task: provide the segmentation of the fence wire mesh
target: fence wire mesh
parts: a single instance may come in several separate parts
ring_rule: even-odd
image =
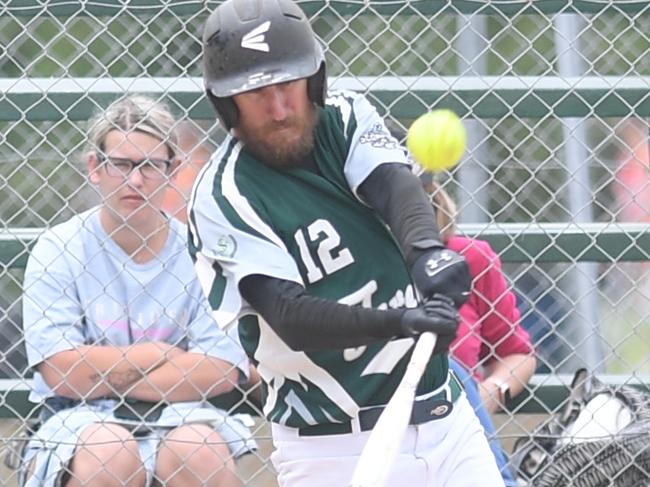
[[[582,365],[603,375],[616,374],[620,381],[644,383],[650,370],[650,242],[646,234],[650,217],[649,136],[650,92],[650,4],[633,1],[582,1],[530,2],[309,0],[301,2],[325,48],[330,86],[357,89],[368,94],[400,139],[416,116],[435,107],[450,107],[462,116],[469,133],[469,148],[461,164],[438,179],[458,203],[460,230],[490,241],[504,260],[504,268],[518,298],[522,322],[535,342],[540,371],[559,381]],[[31,410],[24,398],[31,373],[26,363],[21,314],[22,277],[31,242],[42,231],[98,203],[96,192],[88,181],[84,153],[89,117],[126,92],[146,93],[166,103],[185,126],[189,164],[203,164],[210,150],[224,135],[203,95],[201,72],[201,31],[206,17],[219,2],[178,1],[122,2],[110,0],[83,2],[8,0],[0,3],[0,256],[0,373],[5,379],[0,401],[6,419],[3,436],[5,450],[21,439]],[[267,448],[255,454],[256,464],[240,475],[246,485],[275,485]],[[505,439],[533,434],[530,418],[514,409],[499,432]],[[180,209],[191,175],[171,180],[178,192],[169,197]],[[268,444],[268,429],[259,417],[253,432]],[[527,385],[530,395],[543,396],[544,380]],[[15,485],[18,473],[8,470],[0,485]],[[553,413],[553,406],[542,401],[541,414]]]

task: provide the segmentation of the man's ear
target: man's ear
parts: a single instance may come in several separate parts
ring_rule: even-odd
[[[99,184],[99,175],[98,171],[100,170],[100,162],[96,152],[92,151],[86,154],[86,159],[89,177],[89,180],[91,183],[96,185]]]

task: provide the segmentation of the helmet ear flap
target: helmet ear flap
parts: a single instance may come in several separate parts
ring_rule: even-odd
[[[325,61],[322,61],[320,66],[317,72],[308,78],[308,95],[311,101],[322,107],[325,105],[327,89],[326,66]]]
[[[229,131],[236,125],[238,117],[238,110],[236,105],[232,98],[233,97],[216,97],[210,90],[206,90],[207,97],[211,102],[218,116],[226,131]]]

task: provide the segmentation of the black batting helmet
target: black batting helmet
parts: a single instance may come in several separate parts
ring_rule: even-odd
[[[209,17],[205,25],[203,35],[203,75],[206,92],[225,128],[229,130],[237,123],[238,111],[231,97],[237,94],[270,85],[304,78],[308,79],[309,98],[316,104],[323,106],[326,89],[326,71],[323,51],[304,12],[291,0],[227,0],[216,8]]]

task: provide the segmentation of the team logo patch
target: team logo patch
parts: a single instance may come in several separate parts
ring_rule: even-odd
[[[360,136],[359,141],[363,144],[370,144],[374,147],[378,148],[393,149],[399,148],[398,142],[387,130],[383,124],[378,123],[374,125],[367,131]]]
[[[233,257],[237,249],[237,245],[235,240],[232,235],[222,235],[217,239],[216,248],[216,255],[223,257]]]

